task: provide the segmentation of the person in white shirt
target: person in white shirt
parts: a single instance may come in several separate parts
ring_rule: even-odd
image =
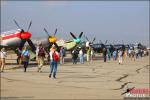
[[[121,48],[118,53],[119,63],[120,64],[124,63],[123,62],[123,52],[122,48]]]
[[[81,48],[79,52],[80,58],[80,64],[83,64],[84,60],[84,56],[82,48]]]
[[[5,59],[7,55],[6,50],[5,52],[5,48],[2,48],[0,54],[0,59],[1,65],[0,63],[1,71],[2,73],[4,71],[5,63]]]
[[[92,47],[91,49],[91,61],[93,61],[94,55],[94,51]]]
[[[52,74],[53,74],[53,78],[56,78],[57,68],[57,64],[59,60],[59,54],[56,50],[56,47],[54,45],[50,50],[50,54],[49,52],[50,58],[50,72],[49,77],[50,79]]]
[[[39,45],[37,45],[36,50],[36,59],[38,65],[39,63],[38,55],[39,51]]]

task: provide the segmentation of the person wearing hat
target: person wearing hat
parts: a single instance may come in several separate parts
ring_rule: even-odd
[[[5,64],[5,59],[7,55],[6,50],[5,52],[5,48],[2,48],[0,52],[0,62],[1,62],[0,66],[1,68],[1,72],[5,71],[4,70]]]
[[[56,47],[54,46],[53,45],[51,49],[50,50],[50,54],[49,52],[50,58],[50,72],[49,77],[50,79],[53,73],[53,78],[56,78],[57,68],[57,64],[59,60],[59,54],[56,50]]]

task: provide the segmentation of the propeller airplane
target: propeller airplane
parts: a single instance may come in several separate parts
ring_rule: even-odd
[[[15,19],[14,20],[15,23],[19,29],[9,31],[1,33],[0,38],[0,47],[3,48],[1,47],[9,48],[13,50],[16,50],[14,49],[19,48],[21,51],[23,47],[26,42],[27,41],[29,45],[30,46],[33,53],[35,53],[36,48],[35,47],[33,43],[30,38],[32,37],[30,36],[32,36],[30,32],[28,32],[32,24],[32,21],[30,21],[27,31],[23,31],[25,30],[21,28]]]
[[[81,32],[78,38],[71,32],[70,31],[70,35],[73,37],[73,41],[65,41],[64,39],[58,40],[57,39],[55,36],[56,36],[57,30],[57,28],[55,31],[53,35],[50,35],[48,31],[44,28],[45,33],[48,35],[48,42],[47,43],[49,44],[48,48],[51,48],[52,45],[55,45],[56,46],[58,51],[61,50],[58,48],[63,46],[67,51],[69,51],[75,48],[81,41],[81,39],[83,32]],[[47,44],[42,44],[45,45]]]

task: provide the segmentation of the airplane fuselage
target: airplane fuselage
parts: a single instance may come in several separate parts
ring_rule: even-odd
[[[22,30],[18,29],[16,30],[14,30],[6,32],[1,33],[0,38],[1,38],[0,41],[0,45],[3,46],[10,46],[8,47],[14,46],[14,47],[18,46],[21,41],[21,36],[20,31]]]
[[[20,29],[15,29],[17,30],[13,30],[1,33],[0,38],[1,38],[0,41],[0,46],[4,46],[7,47],[5,46],[12,47],[19,47],[20,44],[22,39],[26,40],[30,38],[31,36],[32,35],[28,32],[22,32],[22,30]]]

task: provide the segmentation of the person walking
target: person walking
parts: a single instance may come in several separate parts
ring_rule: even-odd
[[[111,53],[109,47],[107,50],[107,58],[110,62],[111,57]]]
[[[38,58],[38,72],[41,72],[41,70],[44,64],[44,60],[46,51],[45,50],[42,44],[41,43],[39,47]]]
[[[80,64],[83,64],[84,60],[84,54],[82,48],[81,48],[79,52],[80,58]]]
[[[94,51],[92,47],[91,49],[91,61],[93,61],[93,59],[95,55],[94,56]]]
[[[139,49],[137,47],[135,50],[135,58],[138,59],[139,57]]]
[[[78,52],[75,48],[72,52],[72,62],[73,64],[77,64]]]
[[[36,60],[38,66],[39,64],[38,54],[39,52],[39,44],[37,44],[36,51],[35,50],[36,54]]]
[[[123,51],[121,47],[118,53],[119,64],[122,64],[123,62]]]
[[[134,48],[131,52],[131,60],[135,61],[135,50]]]
[[[87,62],[90,62],[91,51],[90,47],[88,47],[87,54]]]
[[[63,47],[61,47],[60,52],[60,64],[64,64],[65,51],[65,48]]]
[[[50,72],[49,77],[50,79],[53,73],[53,78],[56,78],[57,68],[57,64],[59,60],[59,54],[56,50],[56,48],[54,45],[50,50],[50,54],[49,52],[50,58]]]
[[[106,61],[107,52],[106,48],[103,48],[103,57],[105,63]]]
[[[129,48],[128,53],[129,58],[131,58],[131,57],[132,53],[131,55],[132,51],[131,48]]]
[[[116,62],[117,58],[117,49],[115,49],[113,53],[113,58]]]
[[[15,52],[17,55],[17,64],[21,65],[22,61],[21,58],[21,54],[22,52],[18,47],[15,51]]]
[[[24,68],[24,72],[26,72],[27,67],[28,67],[30,55],[28,50],[26,46],[25,45],[21,54],[21,57],[23,62]]]
[[[5,63],[5,59],[7,56],[7,51],[6,53],[5,48],[2,48],[0,52],[0,62],[1,72],[4,72]]]

